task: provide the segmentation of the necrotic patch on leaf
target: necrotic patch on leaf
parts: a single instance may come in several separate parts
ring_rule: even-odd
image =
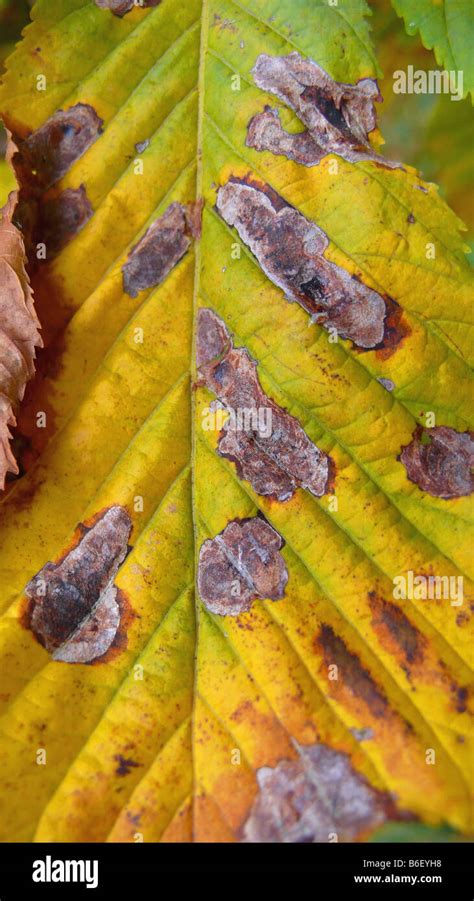
[[[316,165],[327,153],[335,153],[349,161],[371,160],[389,168],[398,167],[398,163],[389,161],[375,152],[370,145],[368,135],[376,126],[374,101],[382,101],[376,81],[366,78],[353,85],[336,82],[313,60],[304,58],[296,51],[286,56],[270,56],[264,53],[258,57],[252,72],[256,86],[272,93],[294,110],[307,129],[304,137],[291,135],[284,131],[279,121],[278,113],[267,108],[252,119],[249,125],[246,144],[258,150],[269,150],[309,166]]]
[[[124,290],[130,297],[137,297],[140,291],[159,285],[188,250],[193,238],[199,238],[202,207],[202,201],[185,205],[175,202],[170,205],[162,216],[155,220],[140,240],[132,249],[122,269]]]
[[[379,689],[369,672],[364,668],[358,657],[349,650],[344,642],[334,631],[332,627],[327,624],[322,624],[320,632],[317,638],[317,643],[323,652],[326,666],[336,665],[341,674],[340,678],[354,696],[363,701],[376,718],[383,717],[388,708],[388,703],[386,698]]]
[[[331,459],[310,440],[296,419],[286,412],[264,393],[257,375],[257,365],[244,347],[234,348],[231,336],[222,320],[210,309],[204,308],[199,311],[196,347],[198,373],[210,391],[214,392],[231,415],[221,434],[218,445],[218,453],[236,463],[240,477],[247,479],[258,494],[272,497],[279,501],[289,500],[299,485],[317,496],[321,496],[327,491],[334,468]],[[245,413],[249,418],[244,422]]]
[[[417,428],[412,441],[402,449],[400,459],[406,470],[408,478],[431,496],[447,499],[470,495],[474,488],[472,469],[474,465],[474,441],[472,432],[459,432],[446,426],[439,426],[429,429]]]
[[[89,104],[79,103],[66,110],[58,110],[43,125],[24,140],[15,137],[17,151],[11,158],[22,187],[29,184],[44,191],[56,183],[99,137],[102,129],[103,121]]]
[[[293,133],[289,133],[282,128],[278,110],[266,106],[264,111],[254,116],[248,126],[246,145],[260,151],[268,150],[277,155],[282,155],[298,163],[309,167],[317,164],[325,154],[324,150],[318,146],[308,131]]]
[[[103,655],[112,644],[120,623],[120,610],[117,600],[117,589],[113,583],[119,567],[125,558],[132,526],[130,517],[126,509],[120,506],[113,506],[104,513],[90,529],[86,530],[77,545],[57,564],[47,563],[27,585],[26,594],[30,598],[29,623],[35,636],[56,661],[85,663]]]
[[[284,561],[279,551],[285,543],[278,532],[263,518],[257,516],[251,519],[231,521],[220,534],[202,544],[200,551],[198,569],[198,587],[200,596],[206,607],[212,612],[222,616],[229,615],[236,616],[250,609],[253,601],[257,598],[275,600],[282,599],[289,575]]]
[[[122,754],[115,754],[114,758],[117,762],[117,766],[115,770],[116,775],[121,776],[127,776],[133,769],[141,766],[141,764],[133,760],[134,759],[124,757]]]
[[[122,17],[132,10],[134,8],[150,8],[157,7],[161,2],[161,0],[94,0],[97,6],[103,9],[108,9],[118,17]]]
[[[373,625],[376,631],[381,632],[396,648],[402,659],[402,665],[421,663],[423,659],[426,639],[398,606],[378,596],[375,592],[370,592],[369,597],[369,603],[373,617]]]
[[[225,221],[236,228],[241,238],[256,257],[263,270],[273,283],[282,289],[289,300],[298,302],[311,315],[313,320],[328,329],[333,327],[341,337],[351,339],[357,347],[365,350],[383,348],[387,342],[392,348],[402,336],[394,334],[388,312],[393,320],[393,307],[399,309],[392,300],[389,308],[384,298],[337,265],[325,259],[324,253],[329,243],[328,237],[320,228],[287,203],[266,184],[232,178],[225,185],[219,188],[217,196],[217,210]]]
[[[77,189],[68,188],[57,196],[41,203],[39,209],[39,220],[37,228],[42,240],[46,244],[48,258],[54,255],[78,233],[94,214],[83,184]]]
[[[360,837],[365,837],[388,818],[395,818],[397,814],[390,796],[374,789],[352,767],[348,756],[321,743],[305,746],[295,744],[298,754],[297,760],[281,760],[274,768],[262,767],[257,773],[259,792],[242,830],[242,840],[246,842],[328,842],[330,836],[336,834],[338,841],[352,841]]]

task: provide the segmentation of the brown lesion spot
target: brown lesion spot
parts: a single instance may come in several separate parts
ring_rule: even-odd
[[[87,196],[84,184],[77,189],[68,188],[57,196],[45,201],[40,207],[40,223],[37,229],[46,246],[49,257],[55,254],[73,238],[84,226],[89,220],[94,212]]]
[[[291,134],[285,131],[280,123],[278,111],[265,107],[264,111],[254,116],[249,124],[246,144],[260,151],[268,150],[276,154],[285,156],[307,166],[317,165],[326,154],[335,153],[351,162],[370,160],[389,168],[400,167],[399,163],[387,160],[372,148],[369,141],[369,133],[376,128],[376,118],[374,102],[382,100],[376,80],[365,78],[354,85],[336,82],[312,58],[305,59],[295,51],[286,56],[272,56],[262,53],[257,59],[252,72],[255,83],[261,89],[275,95],[294,111],[306,128],[305,133]]]
[[[282,155],[302,165],[310,167],[316,165],[325,154],[324,150],[318,146],[308,131],[290,133],[284,130],[281,123],[278,110],[265,106],[264,110],[253,117],[249,122],[246,140],[246,145],[260,151],[268,150],[277,155]]]
[[[161,217],[155,220],[137,244],[132,248],[122,269],[124,290],[130,297],[137,297],[141,291],[161,284],[166,277],[188,250],[193,240],[200,237],[202,206],[202,200],[184,205],[177,202],[172,203]]]
[[[311,441],[296,419],[281,408],[262,390],[257,373],[257,365],[245,347],[234,348],[232,338],[223,321],[211,309],[203,308],[199,311],[196,347],[198,374],[208,389],[214,393],[229,413],[229,420],[225,424],[218,441],[218,453],[236,463],[239,476],[247,480],[258,494],[270,497],[281,502],[292,497],[297,487],[305,488],[318,497],[330,489],[335,467],[330,458]]]
[[[471,431],[459,432],[447,426],[439,426],[429,429],[423,429],[420,425],[415,431],[412,441],[402,449],[399,459],[406,469],[407,477],[423,491],[433,496],[445,499],[451,499],[469,495],[473,492],[474,486],[473,474],[474,460],[474,435]]]
[[[127,776],[133,769],[141,766],[141,764],[133,760],[134,759],[124,757],[123,755],[118,753],[114,755],[114,759],[117,763],[115,771],[116,775],[121,776]]]
[[[102,130],[103,121],[89,104],[79,103],[65,110],[58,110],[38,129],[24,139],[13,136],[18,151],[13,154],[12,161],[21,185],[28,184],[45,191],[62,178],[72,166],[98,138]]]
[[[80,103],[65,110],[58,110],[38,129],[25,138],[15,133],[9,147],[9,155],[20,185],[19,201],[14,220],[22,230],[31,269],[35,268],[42,259],[49,260],[84,227],[92,215],[93,211],[84,185],[60,191],[57,183],[98,138],[102,131],[103,122],[91,105]],[[38,254],[37,249],[40,244],[45,244],[45,255]]]
[[[95,4],[100,8],[110,10],[115,16],[122,17],[135,8],[153,8],[159,6],[162,0],[95,0]]]
[[[198,588],[200,596],[207,609],[216,614],[236,616],[250,609],[254,600],[259,599],[275,600],[283,599],[288,578],[288,571],[280,551],[284,542],[278,532],[261,516],[243,520],[235,520],[229,523],[224,530],[212,539],[204,541],[200,549],[198,569]]]
[[[313,321],[349,340],[360,350],[378,350],[396,347],[404,335],[400,320],[402,311],[392,299],[385,298],[324,256],[330,241],[325,232],[290,205],[269,186],[249,177],[245,179],[231,177],[227,183],[218,189],[216,209],[228,225],[235,227],[240,237],[256,257],[262,269],[271,281],[283,290],[287,299],[299,303],[311,316]]]
[[[353,768],[349,756],[322,743],[300,745],[294,742],[298,756],[291,760],[282,760],[274,767],[262,767],[257,771],[258,793],[248,817],[241,830],[241,840],[245,842],[270,842],[327,843],[331,834],[336,834],[338,841],[363,840],[387,819],[407,818],[398,812],[391,796],[374,788]]]
[[[114,578],[128,551],[128,542],[132,526],[130,516],[125,508],[117,505],[109,508],[90,528],[83,527],[77,544],[56,563],[47,562],[28,584],[25,590],[28,598],[28,624],[37,639],[51,655],[54,660],[73,663],[88,663],[104,655],[112,645],[120,626],[121,614]]]
[[[422,663],[427,640],[401,609],[396,605],[379,596],[376,592],[369,592],[369,603],[372,614],[372,622],[375,630],[380,634],[384,644],[388,649],[393,651],[400,657],[403,666]]]
[[[387,699],[377,685],[370,673],[365,669],[357,655],[350,651],[343,640],[338,636],[330,625],[322,624],[319,634],[316,639],[317,646],[322,650],[326,666],[336,665],[340,674],[339,679],[351,694],[365,703],[374,717],[379,718],[384,717],[389,708]],[[335,681],[332,685],[338,685]]]

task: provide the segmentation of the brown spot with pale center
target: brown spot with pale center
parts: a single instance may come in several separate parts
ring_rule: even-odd
[[[266,106],[264,111],[254,116],[249,123],[246,140],[246,145],[260,151],[268,150],[277,155],[282,155],[298,163],[309,167],[317,164],[325,154],[307,131],[294,133],[290,133],[284,130],[280,121],[278,110]]]
[[[242,831],[242,842],[296,842],[327,843],[335,832],[338,841],[351,841],[364,838],[388,818],[396,820],[400,817],[390,796],[375,789],[353,768],[347,754],[335,750],[322,743],[304,746],[294,743],[299,756],[294,760],[282,760],[274,767],[262,767],[256,772],[259,791]]]
[[[261,387],[257,374],[257,364],[251,358],[246,348],[234,348],[230,334],[222,320],[210,309],[204,308],[199,311],[196,347],[198,372],[208,389],[214,392],[230,414],[219,439],[218,452],[236,463],[239,476],[247,480],[258,494],[284,501],[292,497],[298,485],[319,497],[326,493],[334,468],[332,461],[309,438],[296,419],[286,412],[265,394]]]
[[[27,585],[26,593],[30,600],[28,616],[30,627],[38,640],[51,654],[53,659],[68,662],[89,662],[103,655],[110,647],[120,626],[120,609],[117,600],[117,589],[113,583],[119,568],[127,553],[129,538],[132,526],[128,512],[123,507],[115,506],[109,508],[94,524],[90,529],[85,529],[77,544],[57,563],[47,563]]]
[[[283,598],[288,578],[288,572],[283,558],[279,552],[285,542],[274,528],[262,518],[258,516],[251,519],[231,521],[220,534],[202,544],[200,551],[198,569],[198,587],[200,596],[207,609],[216,614],[236,616],[250,609],[256,598],[275,600]]]
[[[267,108],[253,118],[249,124],[246,144],[258,150],[267,150],[282,155],[308,166],[316,165],[326,154],[335,153],[349,161],[371,160],[388,168],[400,167],[398,163],[387,160],[376,152],[370,145],[368,135],[376,126],[374,101],[382,101],[376,81],[366,78],[353,85],[336,82],[312,59],[304,59],[297,51],[285,56],[270,56],[262,53],[258,58],[252,71],[255,83],[260,88],[275,95],[292,109],[308,130],[298,135],[290,134],[282,128],[277,111]]]
[[[311,316],[313,321],[329,329],[335,329],[341,337],[349,339],[361,350],[395,347],[404,335],[392,320],[399,307],[393,300],[384,298],[345,270],[325,258],[324,254],[329,244],[328,236],[313,222],[309,220],[275,193],[269,186],[251,179],[232,178],[218,189],[216,208],[228,225],[235,227],[239,235],[255,256],[268,278],[284,292],[288,300],[298,302]]]
[[[474,489],[472,469],[474,465],[474,437],[472,432],[459,432],[446,426],[438,426],[430,429],[416,428],[412,442],[403,448],[399,459],[405,467],[409,480],[415,483],[422,490],[433,496],[448,499],[470,495]]]

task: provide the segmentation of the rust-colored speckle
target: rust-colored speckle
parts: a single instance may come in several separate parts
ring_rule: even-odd
[[[200,550],[198,570],[198,582],[199,594],[207,609],[216,614],[236,616],[250,609],[255,598],[278,600],[284,596],[288,575],[284,560],[279,552],[284,543],[277,531],[259,515],[251,519],[231,521],[223,531],[212,539],[204,542]]]
[[[326,624],[322,624],[320,632],[316,640],[317,645],[321,648],[327,665],[336,665],[340,673],[340,678],[351,693],[365,703],[375,717],[383,717],[387,711],[388,707],[387,699],[382,693],[369,673],[362,665],[358,657],[349,650],[342,639],[335,633],[332,627]]]
[[[261,387],[257,374],[257,365],[251,358],[246,348],[234,348],[232,339],[223,321],[211,309],[203,308],[199,311],[196,350],[199,375],[209,390],[213,391],[230,414],[219,439],[218,453],[236,463],[239,476],[249,481],[256,492],[281,502],[290,499],[299,485],[317,496],[322,496],[328,489],[328,482],[334,480],[334,471],[327,456],[310,440],[296,419],[286,412],[265,394]]]
[[[474,437],[472,432],[459,432],[449,427],[439,426],[426,430],[419,426],[415,431],[412,442],[403,448],[399,458],[406,470],[408,478],[422,490],[433,496],[445,499],[450,499],[470,495],[474,489],[474,481],[472,471],[474,464]]]
[[[250,178],[245,180],[232,177],[217,193],[216,209],[228,225],[235,227],[240,237],[256,257],[262,269],[271,281],[283,290],[288,300],[298,302],[311,316],[313,321],[328,329],[334,329],[343,338],[349,339],[361,350],[392,348],[402,337],[396,316],[401,317],[401,311],[393,300],[385,298],[324,256],[330,240],[323,231],[280,197],[267,185],[261,184]]]
[[[117,590],[113,583],[117,572],[127,553],[132,521],[124,507],[115,506],[109,508],[88,530],[79,530],[79,542],[56,563],[47,563],[27,585],[26,594],[31,601],[25,613],[30,627],[38,640],[51,654],[54,660],[85,663],[101,657],[112,645],[120,624],[120,609],[117,599]]]

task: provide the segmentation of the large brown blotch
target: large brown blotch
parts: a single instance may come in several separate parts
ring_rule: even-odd
[[[395,316],[398,305],[391,299],[385,298],[324,256],[330,242],[324,231],[289,204],[268,185],[249,177],[245,179],[231,177],[226,184],[218,188],[216,209],[228,225],[235,227],[240,237],[256,257],[262,269],[271,281],[283,290],[288,300],[296,302],[311,315],[313,321],[349,340],[360,350],[379,350],[396,347],[405,334]]]
[[[114,579],[127,553],[132,524],[127,510],[119,505],[108,508],[89,528],[83,527],[78,541],[57,563],[47,563],[29,582],[25,591],[30,600],[28,612],[29,626],[37,639],[56,660],[85,663],[101,656],[109,649],[119,629],[121,614]]]
[[[266,109],[250,121],[246,144],[258,150],[269,150],[277,154],[282,154],[304,165],[316,165],[327,153],[335,153],[349,161],[371,160],[385,167],[394,168],[400,165],[381,156],[370,146],[368,134],[377,126],[374,102],[382,100],[376,80],[364,78],[355,85],[336,82],[312,58],[305,59],[296,50],[286,56],[270,56],[262,53],[257,59],[252,72],[256,86],[273,94],[292,108],[308,131],[296,136],[285,132],[279,121],[278,112]]]
[[[257,374],[257,365],[245,348],[234,348],[232,338],[223,321],[211,309],[203,308],[199,311],[196,347],[198,373],[210,391],[214,392],[233,417],[226,423],[219,440],[218,453],[236,463],[239,476],[248,480],[257,493],[281,501],[290,499],[299,485],[319,497],[330,490],[334,472],[333,461],[311,441],[296,419],[276,404],[262,389]],[[247,421],[243,417],[244,411],[249,411]]]
[[[406,470],[408,478],[422,490],[433,496],[445,499],[450,499],[470,495],[474,489],[474,480],[472,470],[474,466],[474,435],[471,431],[460,432],[445,426],[437,426],[430,429],[417,428],[411,442],[403,448],[399,458]]]
[[[21,186],[28,185],[37,190],[44,192],[62,178],[76,162],[98,138],[102,131],[103,122],[91,105],[79,103],[65,110],[58,110],[39,128],[24,139],[13,134],[16,150],[12,154],[11,159]]]
[[[255,599],[280,600],[284,595],[289,573],[280,552],[284,542],[277,531],[261,516],[249,519],[232,521],[215,537],[203,543],[200,550],[198,568],[198,586],[200,597],[208,609],[215,614],[236,616],[250,609]]]
[[[122,268],[124,292],[135,299],[142,290],[157,286],[162,282],[188,250],[193,239],[200,236],[202,200],[185,205],[175,202],[170,205],[163,214],[153,222],[139,241],[131,250]]]
[[[334,834],[339,842],[364,838],[387,819],[401,818],[390,795],[374,789],[352,766],[348,755],[321,743],[304,746],[294,743],[299,756],[294,760],[282,760],[274,767],[261,767],[257,773],[259,792],[240,834],[244,842],[329,842]]]
[[[58,110],[39,128],[26,137],[19,135],[17,128],[12,127],[13,137],[9,142],[8,156],[15,170],[20,188],[19,201],[15,214],[15,222],[22,229],[31,273],[44,261],[48,261],[83,228],[92,215],[93,211],[84,185],[61,191],[57,184],[100,136],[102,129],[103,121],[89,104],[79,103],[65,110]],[[49,298],[47,317],[49,322],[51,303]]]

